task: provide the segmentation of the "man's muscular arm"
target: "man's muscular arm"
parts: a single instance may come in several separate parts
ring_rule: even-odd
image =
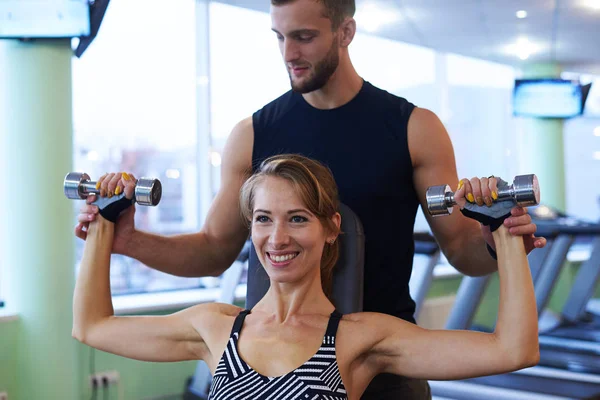
[[[197,233],[167,237],[141,232],[134,234],[128,255],[139,260],[148,266],[173,275],[186,276],[217,276],[223,273],[233,262],[241,250],[248,236],[248,229],[241,217],[239,199],[240,188],[251,173],[252,165],[252,149],[254,137],[251,117],[237,124],[229,137],[223,151],[223,161],[221,165],[221,186],[211,206],[202,229]]]
[[[248,236],[248,229],[241,217],[239,201],[240,188],[251,172],[253,137],[252,119],[248,118],[237,124],[230,135],[223,152],[221,171],[221,186],[210,208],[202,228],[198,233],[167,237],[140,232],[133,235],[131,244],[127,255],[137,259],[149,266],[167,273],[180,276],[219,276],[234,262]]]
[[[134,227],[134,207],[130,208],[121,214],[116,223],[112,252],[132,257],[153,268],[172,275],[189,277],[210,276],[217,276],[224,272],[233,262],[241,250],[248,235],[248,229],[240,214],[239,197],[240,188],[251,172],[253,141],[253,133],[252,118],[248,118],[235,125],[223,151],[221,171],[221,187],[211,206],[202,229],[197,233],[172,236],[164,236],[138,231]],[[89,204],[82,208],[76,232],[77,236],[85,240],[88,235],[85,229],[98,213],[97,207]],[[102,181],[100,190],[103,195],[110,192],[114,193],[117,185],[121,179],[120,174],[110,174],[115,178]],[[88,199],[88,203],[95,199]]]
[[[458,211],[448,216],[437,218],[432,218],[427,211],[426,191],[428,187],[437,185],[458,183],[454,151],[448,134],[442,123],[434,113],[426,109],[420,108],[415,108],[411,115],[408,125],[408,142],[413,168],[413,177],[415,188],[425,215],[436,239],[449,262],[462,273],[472,276],[481,276],[497,270],[497,263],[489,254],[478,222],[464,217]]]

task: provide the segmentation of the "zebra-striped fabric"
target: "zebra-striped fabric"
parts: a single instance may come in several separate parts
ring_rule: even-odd
[[[296,400],[347,400],[347,394],[341,378],[336,359],[335,340],[338,324],[342,315],[335,310],[331,315],[321,348],[313,357],[297,369],[279,377],[266,377],[253,370],[239,355],[237,351],[237,344],[243,321],[250,311],[245,309],[236,318],[228,344],[221,358],[214,375],[209,394],[209,400],[273,400],[277,399]]]

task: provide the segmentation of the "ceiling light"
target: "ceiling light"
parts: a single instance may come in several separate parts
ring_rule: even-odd
[[[595,128],[594,131],[594,135],[598,137],[600,137],[600,126],[599,126]]]
[[[528,14],[527,11],[523,10],[520,10],[516,12],[516,17],[520,19],[522,19],[526,18]]]
[[[594,152],[593,156],[595,160],[600,160],[600,151],[595,151],[597,152]]]
[[[380,29],[384,25],[398,21],[399,17],[398,13],[394,11],[373,3],[368,3],[357,9],[355,18],[359,27],[360,27],[369,32],[375,32]]]
[[[513,54],[517,56],[522,60],[528,59],[531,54],[535,52],[536,48],[527,38],[519,38],[516,44],[508,45],[508,51]]]
[[[586,2],[585,2],[588,7],[593,9],[596,10],[600,10],[600,0],[586,0]]]

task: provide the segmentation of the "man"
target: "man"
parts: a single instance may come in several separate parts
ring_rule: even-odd
[[[413,255],[412,235],[415,216],[419,204],[426,208],[425,192],[429,186],[458,181],[452,145],[445,129],[435,114],[372,86],[361,78],[353,68],[348,51],[356,30],[354,0],[272,0],[271,14],[272,23],[290,78],[292,90],[235,126],[224,149],[221,186],[200,232],[172,237],[163,237],[134,230],[133,208],[122,215],[116,227],[113,252],[127,255],[161,271],[180,276],[218,276],[232,264],[248,236],[248,230],[239,216],[239,188],[263,159],[278,153],[299,153],[322,161],[331,168],[340,190],[340,199],[356,212],[364,225],[366,240],[364,310],[392,314],[413,322],[414,304],[408,291]],[[474,221],[455,213],[451,216],[428,221],[437,241],[452,265],[467,275],[482,275],[496,271],[497,265],[486,247],[486,240],[493,249],[493,241],[488,229],[483,229]],[[427,382],[383,375],[376,378],[363,397],[367,399],[430,398]],[[545,238],[534,238],[535,227],[524,209],[516,208],[505,223],[513,234],[523,236],[527,252],[545,245]],[[461,180],[470,201],[490,205],[496,193],[496,178]],[[110,195],[121,190],[121,174],[109,174],[101,179],[101,195]],[[76,236],[86,239],[85,227],[97,211],[94,206],[85,206],[79,218]]]

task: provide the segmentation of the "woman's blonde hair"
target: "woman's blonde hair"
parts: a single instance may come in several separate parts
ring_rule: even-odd
[[[256,188],[268,177],[276,177],[284,179],[291,183],[297,193],[309,211],[317,217],[327,232],[337,235],[341,232],[331,218],[339,211],[338,189],[332,174],[328,168],[319,162],[300,155],[290,154],[283,154],[268,158],[262,162],[257,172],[252,175],[243,185],[240,194],[240,204],[243,218],[251,224],[254,207],[254,200]],[[332,244],[326,244],[321,258],[321,276],[323,290],[327,296],[331,297],[332,276],[334,267],[339,257],[339,241],[337,240]]]

